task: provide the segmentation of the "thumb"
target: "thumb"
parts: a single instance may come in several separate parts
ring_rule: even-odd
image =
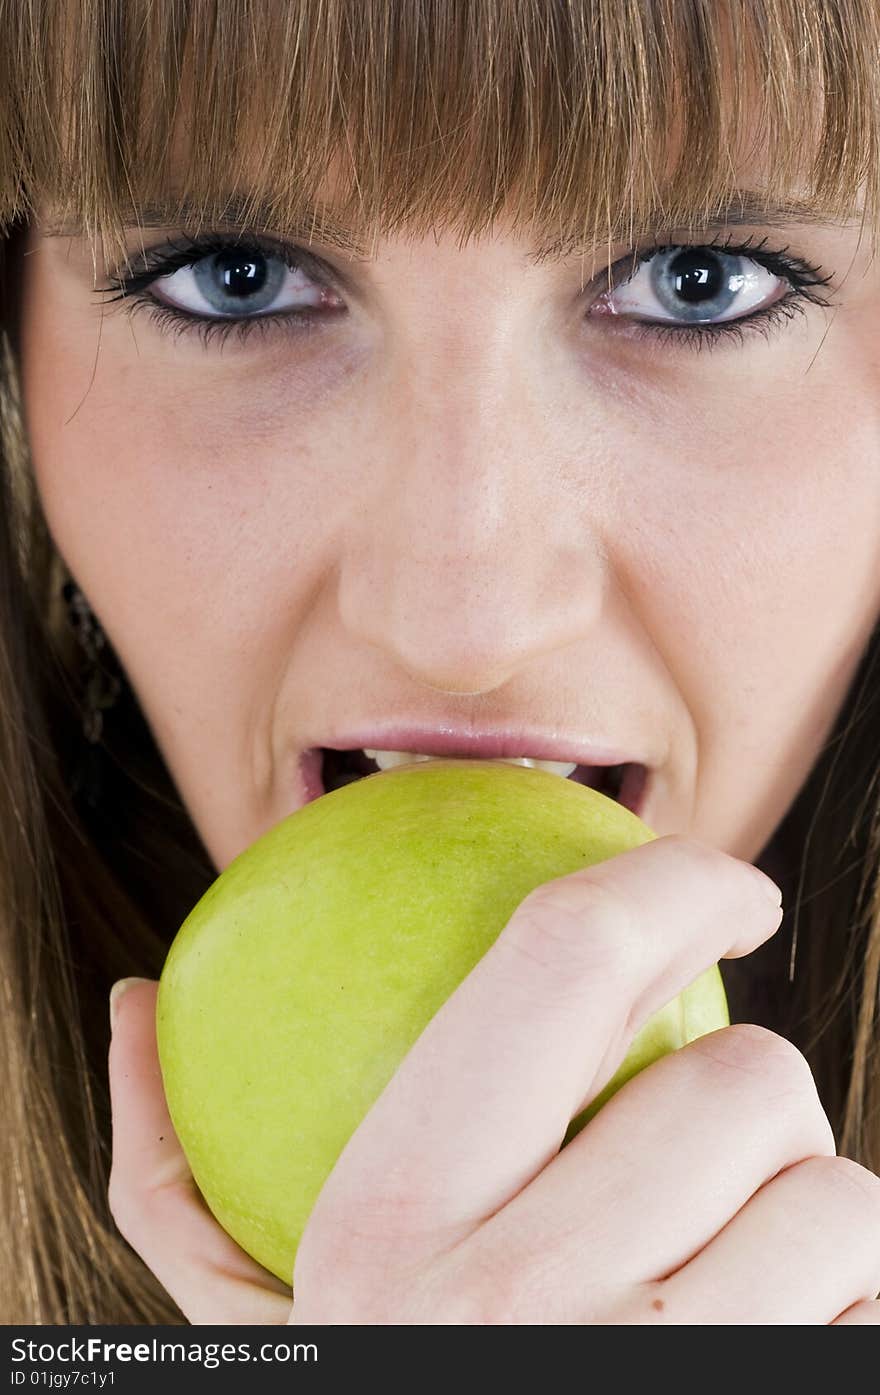
[[[113,1151],[108,1193],[111,1212],[122,1235],[146,1263],[191,1323],[285,1324],[291,1312],[292,1291],[245,1253],[219,1225],[199,1192],[172,1124],[165,1098],[156,1043],[155,1019],[158,982],[145,979],[127,979],[115,984],[111,997],[112,1036],[108,1064],[112,1117]]]

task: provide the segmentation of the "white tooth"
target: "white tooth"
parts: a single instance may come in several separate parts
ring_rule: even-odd
[[[364,748],[364,754],[369,758],[374,760],[382,771],[399,765],[432,759],[432,757],[414,753],[394,751],[378,751]]]
[[[571,775],[577,768],[577,763],[571,762],[562,762],[524,758],[520,763],[547,771],[565,778]]]
[[[409,752],[374,750],[364,748],[364,754],[376,762],[380,770],[386,770],[399,765],[444,758]],[[542,769],[565,778],[571,775],[577,767],[577,763],[550,761],[523,757],[521,758],[496,758],[502,763],[513,763],[528,767]]]

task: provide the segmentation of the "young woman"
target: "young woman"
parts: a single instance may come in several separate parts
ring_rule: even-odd
[[[290,0],[39,0],[5,9],[0,74],[0,225],[3,229],[0,661],[0,884],[3,967],[2,1318],[7,1322],[877,1323],[880,1274],[880,1097],[876,655],[880,589],[880,22],[874,0],[566,0]],[[373,768],[363,750],[554,759],[634,807],[658,839],[533,893],[421,1038],[341,1159],[315,1208],[288,1286],[240,1252],[201,1203],[165,1110],[154,1039],[155,982],[176,929],[214,878],[246,846],[334,779]],[[601,1086],[640,1020],[720,958],[734,1025],[645,1070],[560,1154],[566,1122]],[[108,1069],[110,985],[145,978],[116,999]]]

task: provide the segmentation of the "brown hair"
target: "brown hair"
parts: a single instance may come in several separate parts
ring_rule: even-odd
[[[62,224],[119,250],[124,229],[146,206],[169,206],[169,226],[263,222],[279,231],[327,233],[352,249],[399,228],[420,232],[452,224],[470,238],[504,215],[562,250],[632,239],[643,229],[700,227],[737,197],[733,154],[761,158],[761,192],[769,202],[798,197],[829,216],[851,217],[859,207],[873,236],[880,225],[880,17],[872,0],[544,0],[216,0],[0,0],[0,580],[0,982],[0,1085],[7,1110],[0,1143],[0,1321],[20,1323],[181,1322],[183,1316],[116,1231],[108,1210],[107,994],[112,980],[131,973],[157,977],[176,928],[216,874],[129,688],[108,719],[98,751],[101,797],[90,801],[81,782],[80,683],[76,647],[59,598],[66,571],[48,533],[33,483],[18,396],[17,337],[21,242],[29,222],[48,207]],[[876,1169],[880,1164],[877,1033],[880,968],[880,833],[874,717],[876,645],[871,641],[836,727],[779,831],[795,896],[781,934],[747,962],[748,984],[733,1010],[786,1032],[807,1053],[842,1151]],[[335,201],[318,197],[332,169]]]

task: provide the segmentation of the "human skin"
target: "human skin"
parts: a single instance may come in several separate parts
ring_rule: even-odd
[[[586,318],[578,267],[528,266],[528,243],[501,237],[459,250],[455,238],[383,242],[373,265],[344,267],[355,286],[343,315],[312,335],[203,346],[196,334],[175,338],[95,297],[86,244],[34,235],[26,260],[23,360],[26,420],[40,495],[54,539],[120,655],[174,778],[218,871],[301,801],[296,757],[336,732],[385,717],[477,729],[513,723],[615,745],[654,766],[645,819],[657,833],[686,832],[749,861],[758,857],[812,766],[849,685],[880,606],[880,272],[855,230],[744,229],[846,278],[831,312],[815,307],[770,335],[704,351],[626,338],[606,315]]]
[[[305,798],[296,774],[299,751],[375,719],[470,729],[516,724],[616,746],[653,768],[644,819],[658,835],[682,835],[702,848],[692,869],[676,837],[677,870],[638,849],[661,894],[665,878],[684,876],[698,904],[708,848],[719,878],[765,851],[831,730],[880,607],[880,272],[856,226],[736,229],[836,274],[832,310],[813,306],[792,322],[703,350],[634,336],[623,315],[601,314],[577,263],[533,265],[528,240],[505,231],[460,247],[456,237],[383,239],[366,265],[314,247],[350,284],[319,331],[205,345],[98,304],[86,243],[32,231],[26,260],[22,352],[25,416],[39,492],[53,538],[117,650],[176,783],[218,871]],[[146,1066],[138,1104],[119,1084],[124,1062],[153,1060],[148,989],[127,999],[128,1037],[118,1038],[113,1109],[130,1134],[168,1120]],[[801,1136],[786,1139],[786,1164],[829,1153],[827,1124],[802,1081]],[[690,969],[745,948],[685,914]],[[859,1168],[863,1211],[842,1223],[877,1236],[877,1180]],[[135,1235],[135,1187],[116,1165],[117,1219]],[[779,1055],[780,1039],[756,1030],[745,1039],[756,1065]],[[828,1322],[871,1291],[867,1270],[846,1301],[800,1320]],[[203,1270],[188,1301],[195,1312],[211,1289]],[[805,1183],[818,1208],[827,1204],[826,1177]],[[217,1227],[203,1241],[234,1263]],[[756,1133],[773,1103],[749,1104]],[[634,963],[629,969],[618,1007],[635,996]],[[262,1302],[285,1301],[261,1272]],[[541,1171],[537,1155],[521,1167],[520,1186]],[[403,1085],[388,1126],[407,1117]],[[189,1200],[188,1225],[213,1226]],[[155,1163],[186,1179],[180,1156]],[[754,923],[748,949],[776,927]],[[698,1076],[692,1091],[715,1092],[718,1081]],[[514,1197],[508,1177],[493,1202]],[[578,893],[595,900],[595,878]]]

